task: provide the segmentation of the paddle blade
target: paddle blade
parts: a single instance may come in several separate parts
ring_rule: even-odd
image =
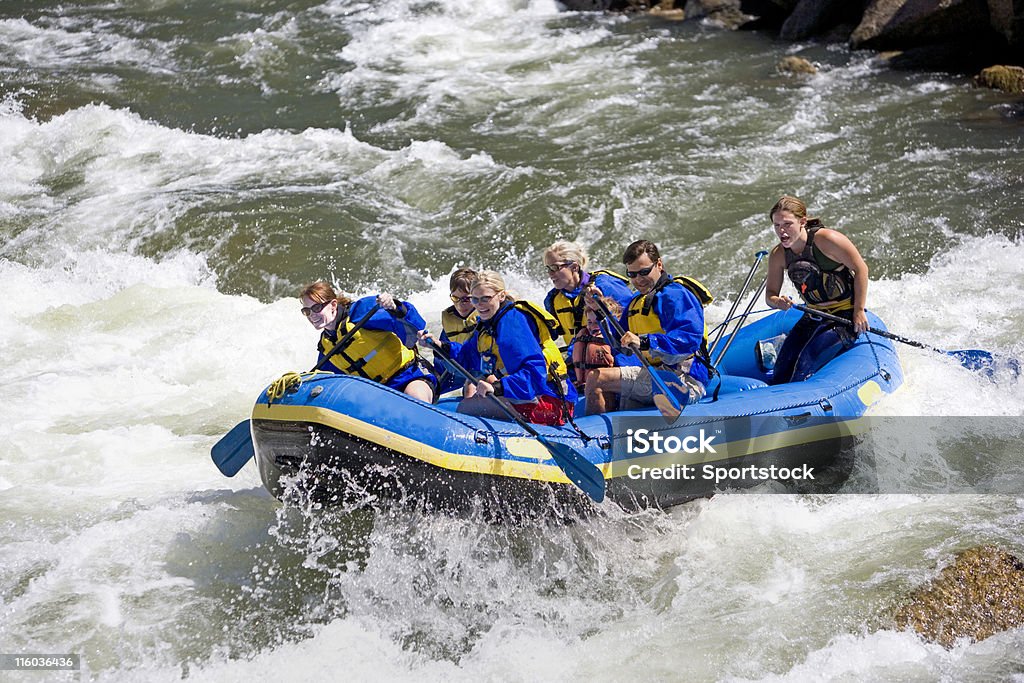
[[[605,482],[602,472],[593,464],[572,448],[564,444],[539,438],[540,442],[547,448],[556,462],[570,480],[596,502],[602,502],[605,494]]]
[[[1014,358],[998,357],[987,351],[978,349],[946,351],[946,354],[954,357],[967,369],[980,372],[990,378],[994,376],[996,372],[1006,370],[1016,376],[1020,376],[1020,362]]]
[[[688,388],[684,386],[676,374],[668,371],[649,368],[652,376],[653,402],[669,425],[679,417],[689,400]]]
[[[254,447],[251,436],[250,421],[246,420],[239,423],[233,428],[212,447],[211,456],[214,463],[224,476],[233,478],[254,455]]]

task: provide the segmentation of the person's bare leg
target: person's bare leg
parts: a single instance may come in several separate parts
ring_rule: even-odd
[[[585,387],[586,405],[586,415],[603,414],[617,407],[617,396],[621,391],[621,372],[619,368],[600,368],[591,370],[587,375]]]
[[[433,388],[427,380],[414,380],[405,386],[404,393],[427,403],[432,403],[433,399]]]

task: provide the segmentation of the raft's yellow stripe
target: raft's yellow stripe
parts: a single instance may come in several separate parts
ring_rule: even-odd
[[[559,466],[500,458],[451,453],[338,412],[313,406],[268,405],[260,403],[253,408],[252,419],[261,420],[316,423],[333,428],[432,465],[453,471],[514,477],[556,483],[571,483]],[[771,450],[801,445],[829,438],[859,434],[867,428],[867,419],[862,417],[838,422],[793,429],[731,442],[714,443],[716,453],[662,453],[597,464],[606,479],[625,476],[631,464],[647,468],[711,463]],[[517,457],[548,459],[547,451],[538,441],[524,437],[511,437],[505,440],[506,448],[513,447]],[[493,451],[494,442],[483,447]]]
[[[457,471],[504,476],[559,483],[571,483],[559,466],[497,458],[450,453],[421,442],[340,413],[318,407],[278,405],[270,407],[262,403],[255,405],[251,419],[281,421],[312,422],[336,429],[441,468]],[[494,442],[480,448],[494,449]]]

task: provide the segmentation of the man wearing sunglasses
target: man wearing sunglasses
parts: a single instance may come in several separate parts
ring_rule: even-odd
[[[667,369],[677,374],[689,392],[688,400],[692,403],[703,397],[708,379],[707,366],[702,362],[694,362],[702,353],[706,343],[703,305],[696,295],[665,272],[658,247],[648,240],[638,240],[627,247],[623,256],[628,278],[637,291],[619,321],[625,333],[619,341],[623,349],[636,348],[653,367]],[[587,401],[587,414],[605,413],[614,403],[614,394],[619,394],[619,409],[630,409],[654,404],[651,375],[642,365],[594,369],[588,385],[594,388]]]
[[[301,311],[313,327],[321,332],[318,348],[321,360],[334,349],[335,345],[377,304],[381,307],[354,334],[344,348],[333,353],[323,369],[344,374],[355,375],[378,382],[428,403],[432,402],[437,379],[418,365],[414,351],[417,336],[409,331],[425,328],[425,323],[419,313],[410,303],[396,300],[388,293],[365,297],[354,301],[342,295],[338,295],[330,284],[324,281],[316,281],[303,289],[300,295]],[[414,328],[402,323],[407,320]]]

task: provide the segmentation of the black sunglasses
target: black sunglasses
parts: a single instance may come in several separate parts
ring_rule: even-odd
[[[644,277],[648,276],[657,264],[655,264],[649,267],[635,271],[631,271],[627,270],[626,275],[630,278]]]
[[[472,297],[468,296],[459,297],[454,295],[449,295],[452,302],[456,304],[461,303],[465,304],[466,303],[471,303]]]
[[[301,307],[301,313],[306,317],[310,317],[314,313],[319,314],[324,308],[330,304],[333,300],[330,301],[317,303],[309,307]]]
[[[562,262],[553,264],[545,264],[545,267],[548,273],[554,273],[563,268],[573,265],[575,262],[570,261],[566,262]]]

